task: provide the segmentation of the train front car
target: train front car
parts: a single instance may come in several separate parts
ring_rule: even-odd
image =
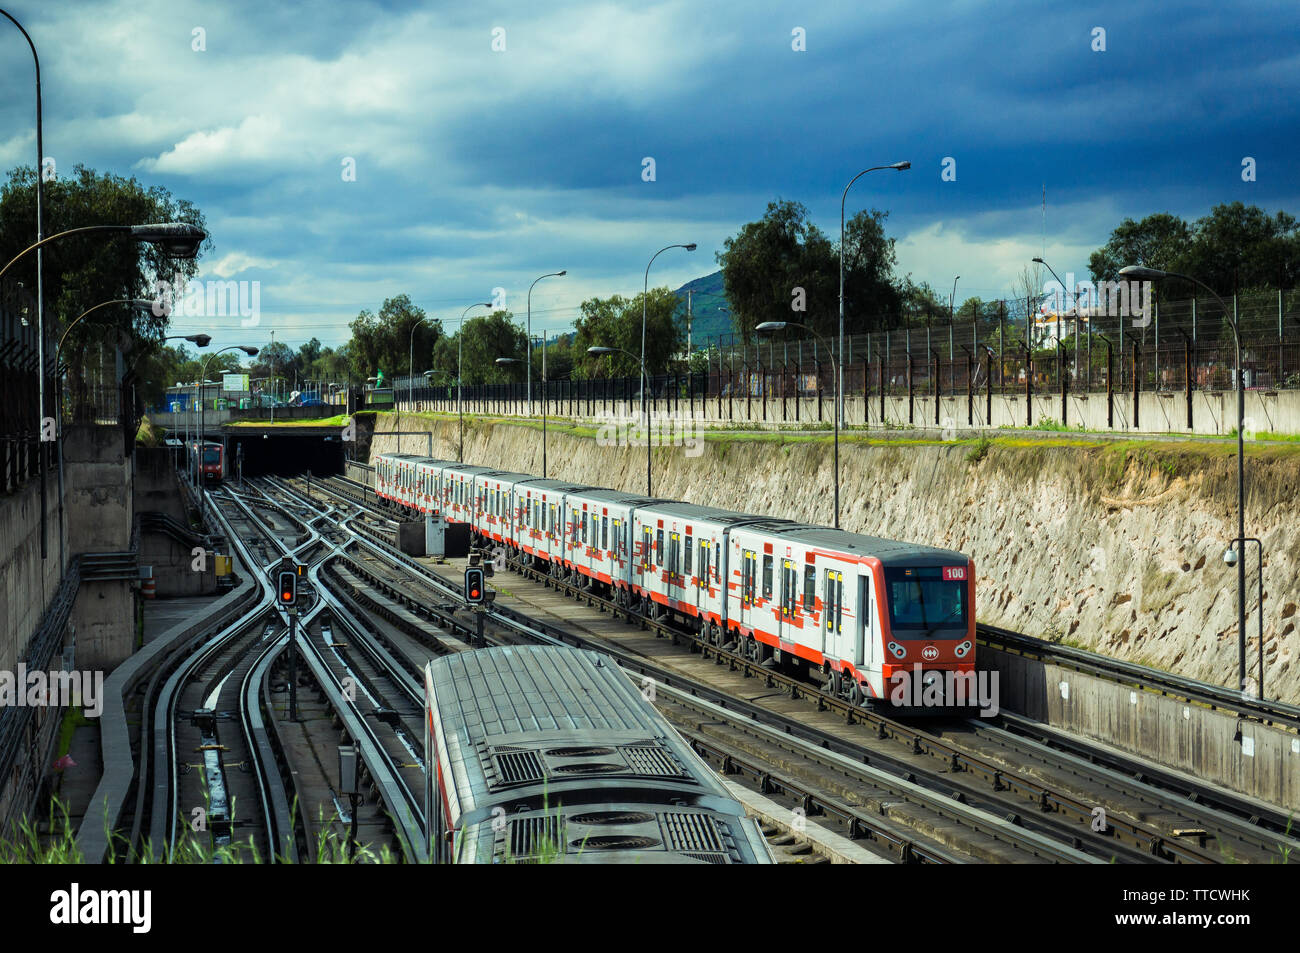
[[[225,455],[223,446],[218,443],[205,443],[202,448],[201,469],[204,482],[210,484],[221,483],[225,476]]]
[[[900,714],[973,714],[976,710],[996,712],[996,699],[988,698],[987,685],[978,682],[975,667],[975,588],[973,560],[959,552],[898,543],[895,550],[883,553],[874,572],[885,596],[880,611],[883,649],[879,703]]]
[[[772,855],[759,829],[719,779],[647,700],[621,668],[591,651],[550,646],[505,646],[452,654],[430,661],[425,670],[426,813],[431,858],[440,863],[772,863]]]

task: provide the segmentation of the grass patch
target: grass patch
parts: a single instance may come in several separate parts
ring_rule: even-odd
[[[348,414],[340,414],[326,418],[304,419],[277,421],[273,424],[268,420],[232,420],[223,426],[234,428],[290,428],[341,427],[347,424],[350,418]]]
[[[992,445],[993,441],[987,437],[981,437],[975,443],[967,452],[965,456],[966,461],[972,465],[977,464],[987,456],[989,449]]]

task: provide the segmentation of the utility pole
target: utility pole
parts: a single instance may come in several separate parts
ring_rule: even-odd
[[[687,357],[689,358],[692,352],[692,298],[693,290],[688,288],[687,317],[687,334],[688,338],[687,349]]]

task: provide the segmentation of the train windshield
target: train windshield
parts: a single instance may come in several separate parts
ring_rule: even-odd
[[[205,449],[203,455],[203,462],[206,464],[216,464],[220,462],[220,451],[216,449]]]
[[[897,638],[918,639],[930,637],[938,630],[967,629],[968,597],[967,566],[955,567],[889,568],[885,570],[892,630]]]

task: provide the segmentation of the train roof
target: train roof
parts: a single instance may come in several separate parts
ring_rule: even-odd
[[[784,539],[839,552],[876,558],[885,566],[916,566],[965,564],[969,557],[958,551],[911,542],[880,538],[821,526],[772,520],[744,527],[749,531],[779,536]]]
[[[672,501],[661,498],[648,497],[643,494],[639,494],[605,488],[593,487],[585,487],[577,489],[577,494],[587,498],[610,502],[637,506],[668,503]]]
[[[567,481],[548,478],[535,478],[529,480],[528,484],[530,489],[536,488],[546,490],[555,490],[585,494],[595,489],[586,485]]]
[[[484,478],[501,479],[511,482],[533,481],[537,478],[529,474],[517,471],[497,470],[491,470],[476,475]]]
[[[679,501],[659,501],[646,504],[646,510],[683,517],[707,520],[725,525],[762,521],[778,522],[771,517],[753,514],[743,514],[721,508]]]
[[[501,646],[444,656],[430,662],[425,672],[441,779],[452,828],[463,830],[468,857],[481,860],[529,856],[539,831],[552,838],[566,861],[693,862],[728,863],[771,860],[739,804],[615,663],[592,651],[558,646]],[[495,823],[502,809],[508,825]]]

